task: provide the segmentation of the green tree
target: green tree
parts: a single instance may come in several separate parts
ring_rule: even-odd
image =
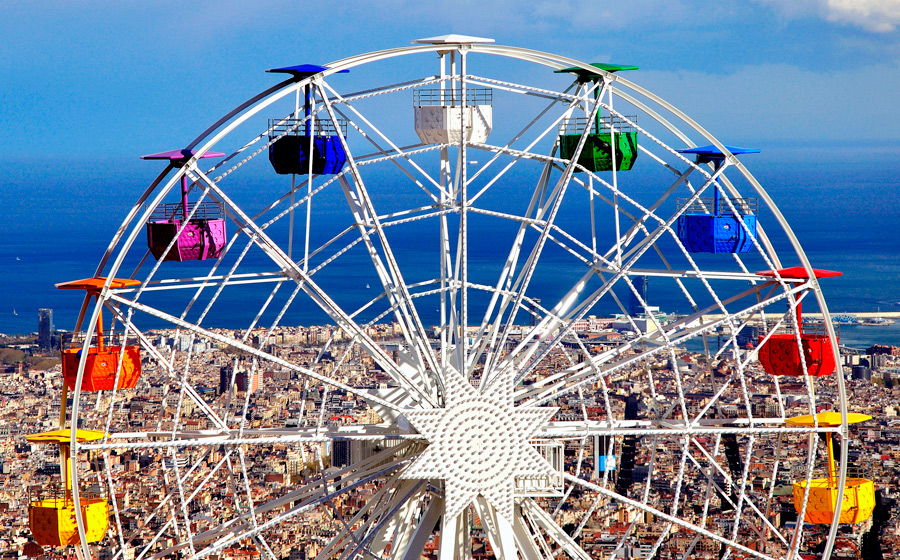
[[[11,365],[23,361],[25,354],[23,351],[11,348],[0,348],[0,364]]]
[[[38,371],[44,371],[49,369],[60,363],[60,359],[56,358],[44,357],[35,357],[28,360],[29,368]]]

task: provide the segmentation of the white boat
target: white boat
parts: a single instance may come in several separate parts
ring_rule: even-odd
[[[866,319],[857,322],[857,324],[864,326],[886,326],[895,324],[895,320],[887,318],[881,317],[876,317],[872,318]]]

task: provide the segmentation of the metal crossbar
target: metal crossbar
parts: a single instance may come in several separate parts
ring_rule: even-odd
[[[347,133],[347,120],[337,118],[337,127],[331,119],[326,118],[313,120],[312,124],[304,119],[269,119],[269,136],[270,140],[283,136],[308,136],[310,125],[312,129],[313,136],[336,136],[338,127],[340,128],[341,135],[346,137]]]
[[[598,116],[596,120],[599,124],[599,130],[596,132],[605,133],[609,133],[613,127],[617,133],[636,132],[636,128],[637,116]],[[582,134],[587,127],[594,128],[594,120],[584,117],[572,117],[562,121],[559,126],[559,134],[566,135]]]
[[[713,197],[700,197],[698,198],[678,198],[676,202],[678,208],[688,214],[711,214],[715,205],[715,201]],[[734,198],[729,200],[741,215],[753,214],[754,215],[758,213],[758,199],[754,198]],[[719,205],[719,215],[731,215],[730,207],[725,202],[720,200]]]
[[[221,219],[225,217],[224,204],[220,202],[209,201],[200,203],[193,215],[192,220],[202,220]],[[150,222],[164,221],[174,219],[180,219],[183,215],[183,205],[180,203],[166,203],[156,207],[153,211],[150,217]],[[191,208],[196,205],[189,205]]]
[[[827,337],[828,333],[825,325],[821,323],[811,323],[804,320],[802,326],[802,330],[804,335]],[[794,330],[792,326],[783,324],[774,329],[774,334],[793,334]],[[840,335],[840,324],[834,324],[835,333],[836,337]]]
[[[413,90],[413,103],[415,107],[432,106],[454,106],[461,105],[462,101],[462,96],[461,89],[417,89]],[[488,88],[468,88],[465,92],[466,97],[465,100],[467,105],[492,105],[492,89]]]
[[[29,503],[47,502],[52,500],[58,505],[72,506],[74,502],[71,488],[67,489],[60,481],[55,481],[44,484],[30,486],[27,491]],[[79,500],[100,500],[105,499],[105,494],[100,486],[93,484],[79,489]]]
[[[874,466],[870,463],[857,464],[850,462],[846,468],[846,475],[848,479],[857,479],[872,480],[874,476]],[[791,481],[806,481],[807,469],[806,464],[794,466],[790,470],[790,475]],[[829,479],[829,472],[827,466],[817,466],[812,469],[812,479]]]
[[[73,334],[70,340],[66,341],[63,345],[63,349],[82,349],[85,341],[85,334],[82,330]],[[119,332],[104,333],[103,340],[104,346],[109,347],[118,346],[121,342],[122,334],[120,330]],[[96,334],[91,336],[91,347],[98,347],[98,338]],[[132,336],[131,340],[133,344],[134,339]]]

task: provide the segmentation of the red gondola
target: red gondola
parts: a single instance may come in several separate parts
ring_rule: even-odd
[[[758,358],[765,371],[772,375],[795,376],[827,376],[835,371],[836,365],[833,348],[829,336],[824,329],[803,325],[801,303],[798,301],[796,311],[799,336],[803,350],[803,361],[798,350],[798,334],[791,329],[771,334],[767,341],[764,335],[760,337],[761,345],[758,352]],[[810,278],[803,266],[778,270],[777,274],[787,282],[800,284]],[[841,272],[813,269],[816,278],[842,276]],[[756,273],[762,276],[775,277],[776,271],[765,271]]]

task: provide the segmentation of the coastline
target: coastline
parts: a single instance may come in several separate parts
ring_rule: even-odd
[[[832,319],[839,317],[851,317],[857,319],[870,320],[876,318],[883,318],[891,321],[882,324],[872,323],[852,323],[833,321],[837,328],[841,346],[863,350],[875,345],[900,346],[900,312],[831,312]],[[37,330],[26,333],[0,333],[0,338],[8,340],[15,340],[33,338],[37,338]],[[309,324],[307,325],[281,325],[286,329],[316,329],[335,328],[331,324]],[[804,317],[815,320],[821,320],[823,314],[816,312],[804,313]],[[703,321],[713,321],[721,318],[721,314],[707,314],[703,316]],[[385,326],[390,323],[380,323]]]

